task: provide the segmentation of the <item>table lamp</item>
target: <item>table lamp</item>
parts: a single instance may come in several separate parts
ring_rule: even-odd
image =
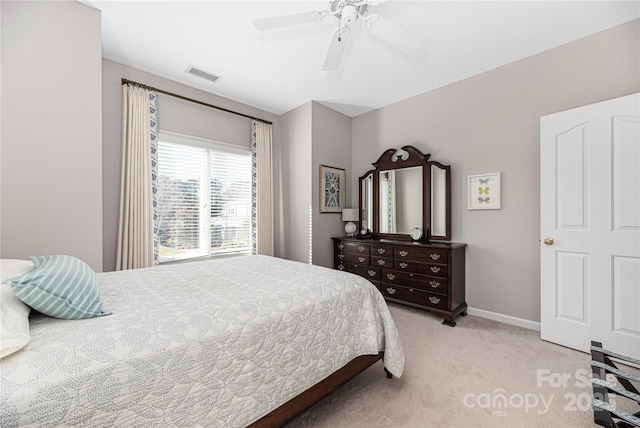
[[[354,236],[357,228],[356,224],[353,222],[359,220],[359,216],[358,209],[351,208],[347,208],[342,210],[342,221],[346,221],[347,223],[345,226],[345,233],[349,236]]]

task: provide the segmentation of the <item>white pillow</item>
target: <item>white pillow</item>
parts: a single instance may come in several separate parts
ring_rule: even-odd
[[[6,284],[1,284],[0,301],[0,359],[21,349],[28,344],[31,338],[29,331],[29,315],[31,308],[15,297],[10,285]],[[33,265],[32,261],[26,260],[1,259],[0,262],[0,281],[25,274]]]

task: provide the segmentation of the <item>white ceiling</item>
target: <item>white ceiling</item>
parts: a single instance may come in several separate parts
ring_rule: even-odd
[[[206,91],[278,114],[284,113],[310,100],[315,100],[352,117],[515,61],[640,17],[640,1],[397,1],[389,0],[369,9],[371,13],[376,13],[421,39],[425,44],[415,55],[409,56],[367,33],[360,25],[355,24],[339,70],[331,72],[321,71],[331,36],[337,27],[337,19],[261,32],[253,28],[252,19],[304,11],[328,9],[329,1],[135,1],[83,1],[102,11],[103,57],[150,72]],[[189,64],[222,77],[215,84],[184,73]]]

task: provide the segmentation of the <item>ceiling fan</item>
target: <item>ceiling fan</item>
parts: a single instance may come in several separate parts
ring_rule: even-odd
[[[332,36],[322,70],[329,71],[336,70],[339,65],[347,42],[351,33],[351,26],[358,20],[362,21],[363,27],[371,34],[408,54],[414,54],[422,45],[422,41],[384,18],[376,14],[369,13],[369,8],[381,3],[385,0],[334,0],[329,2],[329,9],[316,11],[307,11],[284,15],[255,19],[252,24],[259,30],[269,30],[284,27],[323,21],[335,17],[338,21],[338,27]]]

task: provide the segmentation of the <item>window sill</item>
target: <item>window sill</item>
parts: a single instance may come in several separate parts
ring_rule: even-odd
[[[157,265],[168,265],[188,263],[193,262],[214,260],[235,257],[252,255],[250,250],[244,250],[246,251],[231,252],[213,255],[187,258],[176,260],[169,260],[161,262]]]

